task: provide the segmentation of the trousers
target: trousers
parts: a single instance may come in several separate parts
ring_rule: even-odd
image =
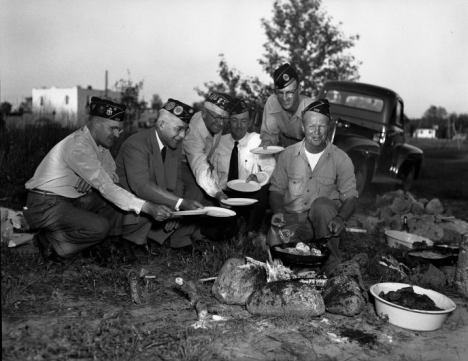
[[[29,192],[25,208],[23,214],[31,229],[39,231],[53,247],[59,256],[68,259],[83,250],[99,243],[109,237],[120,236],[122,232],[122,216],[117,207],[102,197],[98,191],[94,190],[79,198],[69,198],[51,194],[41,194]]]

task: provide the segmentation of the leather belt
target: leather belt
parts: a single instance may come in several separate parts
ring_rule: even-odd
[[[29,192],[30,192],[43,195],[46,196],[44,195],[49,195],[58,196],[58,195],[52,192],[47,191],[35,188],[36,189],[30,189]]]

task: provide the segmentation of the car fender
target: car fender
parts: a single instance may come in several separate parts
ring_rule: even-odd
[[[419,173],[422,165],[423,159],[423,151],[419,148],[409,144],[405,143],[404,144],[400,144],[395,147],[395,166],[398,172],[403,165],[408,161],[413,162],[416,172],[416,177]]]
[[[366,156],[366,158],[377,158],[380,154],[380,146],[375,142],[366,138],[358,136],[348,136],[336,136],[334,140],[334,144],[339,148],[345,152],[346,152],[351,158],[353,154],[361,154]]]

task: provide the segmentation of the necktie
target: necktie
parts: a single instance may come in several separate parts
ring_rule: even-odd
[[[238,168],[238,143],[236,140],[231,154],[229,170],[228,175],[228,181],[238,179],[239,175]]]
[[[167,147],[163,147],[162,151],[161,149],[161,154],[163,162],[164,164],[165,160]]]

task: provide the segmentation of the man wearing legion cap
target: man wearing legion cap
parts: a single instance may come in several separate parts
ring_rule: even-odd
[[[275,70],[273,76],[275,91],[267,100],[264,109],[261,130],[261,136],[262,142],[261,146],[266,147],[270,145],[277,145],[285,147],[296,143],[300,141],[304,138],[301,121],[302,121],[302,113],[306,106],[312,102],[311,98],[301,94],[301,88],[299,76],[293,67],[289,64],[285,63]]]
[[[212,172],[213,168],[210,159],[220,140],[222,131],[228,120],[229,116],[229,107],[232,99],[229,95],[224,93],[212,92],[205,101],[202,110],[196,113],[193,117],[190,123],[190,132],[185,139],[183,143],[183,150],[186,157],[186,163],[183,163],[183,177],[184,183],[187,188],[187,193],[189,198],[202,202],[206,205],[213,205],[213,197],[219,202],[227,197],[219,186],[218,176]]]
[[[305,134],[304,140],[289,147],[280,153],[277,165],[271,178],[270,197],[269,201],[273,214],[271,222],[272,226],[286,228],[293,232],[298,241],[309,241],[331,237],[327,245],[331,251],[331,255],[325,267],[325,272],[329,275],[340,260],[339,243],[339,236],[345,229],[345,223],[354,213],[358,194],[356,188],[356,181],[352,162],[348,155],[330,142],[328,136],[331,120],[330,107],[327,99],[320,99],[306,106],[303,112],[302,129]],[[282,242],[270,231],[267,241],[271,246]]]
[[[36,170],[33,177],[25,184],[29,191],[26,206],[23,213],[31,229],[39,231],[35,236],[35,243],[39,250],[44,261],[60,262],[65,258],[70,258],[85,249],[95,245],[110,237],[119,236],[122,231],[122,216],[117,208],[137,214],[145,213],[157,220],[162,221],[168,218],[171,211],[169,207],[156,204],[138,197],[119,186],[115,163],[108,149],[112,146],[123,130],[126,106],[108,100],[92,97],[90,102],[89,117],[85,126],[71,134],[56,145],[45,157]]]
[[[189,131],[189,123],[195,111],[191,107],[175,99],[169,99],[161,108],[154,127],[137,133],[129,137],[122,145],[116,158],[117,172],[122,186],[139,197],[166,206],[175,211],[184,210],[193,210],[204,207],[199,202],[184,198],[184,185],[182,181],[181,166],[181,145]],[[129,212],[124,217],[122,238],[137,245],[144,245],[149,252],[153,252],[150,245],[147,241],[148,237],[162,245],[168,238],[171,248],[181,248],[191,245],[191,236],[194,232],[195,226],[193,216],[186,219],[171,217],[164,222],[154,222],[150,217]],[[134,259],[133,251],[127,248],[127,255],[130,259]]]
[[[259,146],[261,142],[259,134],[254,132],[247,132],[253,120],[250,117],[250,111],[248,103],[242,99],[236,98],[231,101],[229,112],[229,123],[230,133],[222,136],[219,145],[215,150],[211,158],[211,163],[219,181],[217,185],[231,198],[251,198],[258,201],[252,205],[236,207],[235,210],[237,214],[243,216],[246,221],[246,231],[249,238],[253,238],[260,228],[268,203],[268,196],[269,180],[276,164],[274,156],[266,154],[255,154],[250,151]],[[247,182],[253,181],[258,183],[261,187],[258,191],[245,193],[232,191],[227,189],[227,182],[236,179],[244,180]]]

